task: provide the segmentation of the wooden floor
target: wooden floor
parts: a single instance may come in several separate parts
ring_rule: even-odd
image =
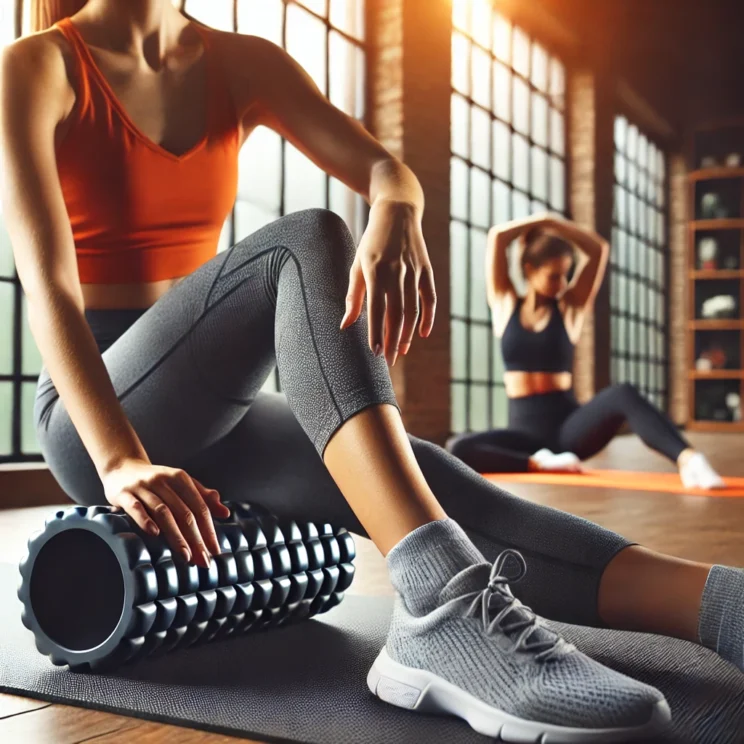
[[[510,490],[525,498],[578,514],[652,548],[694,560],[744,565],[744,499],[713,498],[616,490],[511,484]],[[0,743],[9,744],[72,744],[85,741],[97,744],[120,744],[135,741],[145,744],[176,742],[180,744],[217,744],[238,739],[73,707],[48,704],[15,696],[0,695]],[[26,537],[41,526],[52,507],[37,507],[28,509],[0,512],[0,562],[17,562],[24,550]],[[635,437],[621,437],[590,464],[597,467],[646,471],[674,470],[665,460],[648,451]],[[693,443],[707,454],[714,466],[727,475],[744,477],[744,435],[697,434],[691,436]],[[369,540],[357,539],[359,554],[356,579],[349,593],[372,595],[392,594],[383,559]]]

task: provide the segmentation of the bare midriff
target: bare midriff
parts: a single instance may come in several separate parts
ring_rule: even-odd
[[[100,284],[86,283],[81,285],[85,308],[91,310],[114,309],[143,309],[151,306],[170,289],[185,277],[178,278],[131,284]]]
[[[517,371],[507,371],[504,375],[504,380],[506,393],[509,398],[518,398],[555,392],[561,392],[570,390],[572,386],[572,374],[568,372],[539,372]]]

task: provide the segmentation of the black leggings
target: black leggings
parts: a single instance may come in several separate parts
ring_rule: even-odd
[[[87,314],[119,401],[154,463],[182,468],[226,499],[251,501],[265,506],[280,517],[332,523],[365,533],[319,456],[335,430],[367,405],[396,404],[386,363],[368,347],[366,312],[349,330],[339,331],[355,245],[345,225],[334,213],[312,209],[276,221],[213,259],[170,290],[147,311],[98,311]],[[410,436],[413,452],[428,483],[448,514],[460,523],[491,562],[506,547],[521,550],[531,569],[514,592],[544,617],[587,625],[597,624],[597,589],[605,566],[629,541],[586,520],[514,497],[487,481],[440,447]],[[55,477],[74,500],[84,504],[106,503],[96,471],[47,373],[42,371],[36,405],[37,429],[42,451]],[[276,363],[285,395],[259,392]]]
[[[480,473],[525,472],[531,455],[544,448],[557,452],[573,452],[582,460],[588,459],[602,450],[615,436],[625,422],[650,447],[675,462],[682,451],[690,446],[670,420],[644,397],[630,384],[622,384],[603,389],[586,405],[579,405],[571,391],[545,394],[509,400],[509,428],[476,433],[466,433],[451,438],[447,444],[448,450]]]

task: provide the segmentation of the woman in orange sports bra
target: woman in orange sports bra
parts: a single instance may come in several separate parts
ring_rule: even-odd
[[[427,338],[434,323],[435,286],[421,228],[424,199],[416,177],[354,121],[332,106],[288,54],[263,38],[213,31],[180,14],[168,0],[35,0],[32,15],[37,32],[10,45],[2,55],[0,120],[3,208],[28,306],[29,323],[43,359],[35,409],[39,441],[49,468],[72,499],[83,504],[111,504],[126,511],[144,532],[162,536],[180,559],[206,567],[218,549],[212,518],[229,514],[222,500],[250,500],[283,517],[333,522],[370,536],[384,555],[399,596],[388,639],[367,680],[373,693],[396,705],[446,711],[467,718],[478,707],[477,730],[494,735],[507,719],[514,737],[602,740],[608,728],[632,740],[664,725],[670,712],[660,692],[604,667],[567,644],[519,600],[556,619],[665,633],[704,643],[740,664],[742,614],[728,598],[744,596],[740,571],[662,557],[582,519],[517,499],[489,483],[440,447],[405,434],[387,368],[409,350],[415,331]],[[258,125],[269,126],[370,202],[369,222],[358,247],[340,217],[319,208],[288,215],[216,255],[218,236],[236,195],[238,150]],[[531,570],[511,591],[500,571],[507,548],[523,570],[526,551]],[[276,365],[286,398],[260,389]],[[584,704],[586,689],[594,690],[591,707]]]

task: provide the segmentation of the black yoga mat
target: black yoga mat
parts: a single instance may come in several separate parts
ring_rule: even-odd
[[[31,633],[20,622],[20,604],[15,596],[18,575],[16,567],[0,563],[0,690],[51,701],[68,703],[271,742],[310,742],[320,744],[403,744],[426,741],[435,744],[479,744],[488,740],[457,720],[420,715],[397,709],[372,697],[366,687],[366,674],[385,638],[391,605],[390,599],[350,596],[326,615],[298,625],[190,648],[99,675],[73,673],[56,667],[36,651]],[[709,652],[690,643],[645,635],[559,626],[569,640],[610,666],[657,686],[665,693],[674,713],[674,727],[667,738],[654,740],[679,744],[742,744],[744,740],[744,675]]]

